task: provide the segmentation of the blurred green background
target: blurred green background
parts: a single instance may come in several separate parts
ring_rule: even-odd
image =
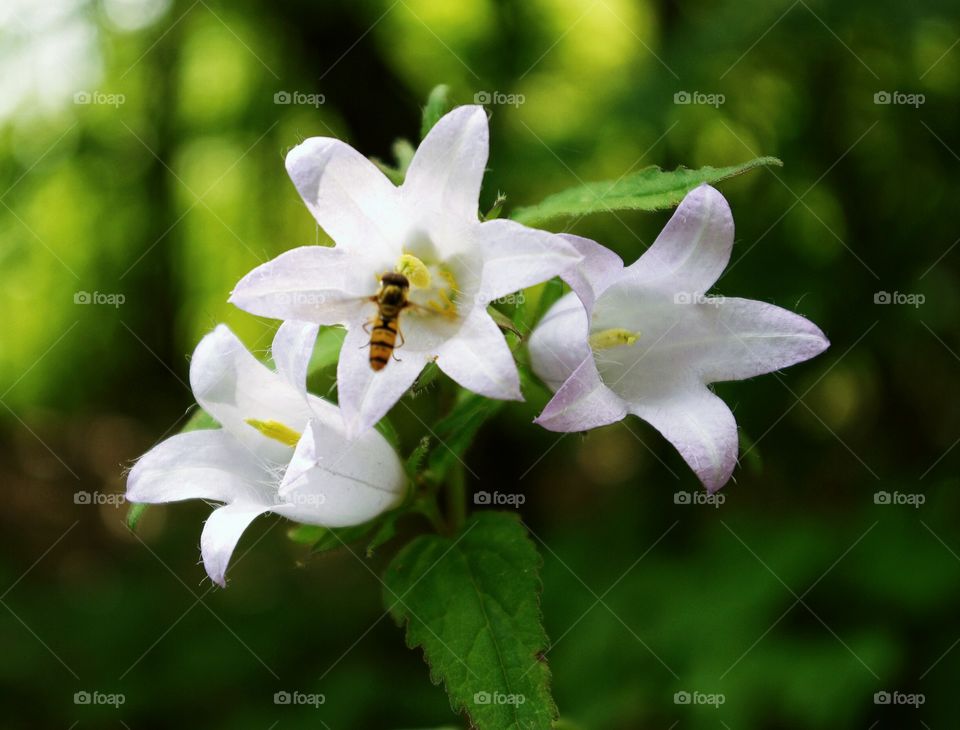
[[[578,728],[949,728],[957,719],[954,679],[960,669],[960,547],[958,478],[958,196],[960,192],[960,13],[948,2],[537,0],[266,1],[262,0],[7,0],[0,9],[0,478],[5,504],[0,513],[0,659],[5,727],[160,727],[384,729],[454,725],[446,698],[382,610],[377,576],[398,542],[366,562],[343,550],[307,561],[279,518],[262,518],[243,536],[227,590],[211,590],[199,562],[198,537],[209,508],[198,502],[153,509],[133,537],[115,500],[131,461],[189,417],[188,357],[200,336],[224,320],[258,351],[268,348],[272,327],[225,304],[238,277],[283,250],[323,239],[283,171],[283,153],[306,136],[333,135],[386,160],[395,137],[416,138],[421,104],[434,83],[448,82],[457,103],[490,100],[492,149],[481,208],[503,190],[511,207],[586,181],[613,178],[644,165],[722,165],[770,153],[786,164],[723,183],[738,226],[733,260],[716,291],[777,303],[811,317],[833,341],[826,355],[777,375],[717,387],[735,411],[748,448],[720,507],[677,503],[700,488],[678,455],[653,429],[634,419],[584,436],[550,434],[529,424],[546,396],[505,407],[468,455],[473,488],[524,493],[522,515],[543,552],[544,608],[556,698],[564,718]],[[669,216],[631,213],[577,220],[573,228],[634,261]],[[272,694],[280,690],[325,694],[321,708],[276,706]],[[75,705],[77,691],[124,693],[121,708]],[[876,704],[882,691],[923,694],[922,707]],[[676,692],[723,693],[721,707],[677,702]],[[882,493],[925,496],[923,505],[880,504]],[[423,427],[401,420],[403,443],[412,448]],[[82,491],[103,504],[76,504]]]

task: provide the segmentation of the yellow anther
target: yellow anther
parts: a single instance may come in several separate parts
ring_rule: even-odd
[[[412,286],[418,288],[426,288],[430,286],[431,282],[431,277],[429,269],[423,261],[411,254],[403,254],[398,261],[395,271],[406,276]]]
[[[266,437],[274,440],[288,446],[295,446],[301,438],[301,434],[282,423],[272,420],[264,421],[256,419],[246,419],[246,423],[254,428]]]
[[[590,335],[589,342],[591,349],[595,351],[607,349],[627,345],[632,345],[637,341],[640,336],[641,332],[634,332],[621,328],[611,328]]]

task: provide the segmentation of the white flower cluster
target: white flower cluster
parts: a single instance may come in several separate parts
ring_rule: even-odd
[[[204,527],[200,547],[207,572],[221,586],[238,538],[255,517],[269,511],[302,523],[338,527],[361,524],[402,503],[408,482],[398,456],[373,425],[385,416],[430,361],[465,389],[496,399],[522,400],[517,365],[487,305],[559,275],[573,288],[546,315],[528,342],[534,370],[556,393],[536,423],[555,431],[580,431],[611,423],[633,413],[650,422],[675,446],[711,492],[729,480],[737,455],[736,423],[728,407],[706,387],[711,382],[750,377],[810,358],[828,346],[825,336],[806,318],[751,300],[704,297],[728,263],[733,240],[733,223],[728,204],[716,190],[704,185],[688,194],[654,245],[634,264],[626,268],[617,255],[588,239],[536,230],[508,220],[479,220],[479,193],[488,155],[488,124],[482,106],[463,106],[444,116],[422,141],[399,188],[365,157],[336,138],[310,138],[288,153],[286,167],[305,204],[336,245],[298,247],[253,270],[238,283],[229,300],[249,313],[283,320],[272,347],[275,371],[260,362],[222,324],[200,342],[192,359],[190,380],[197,401],[222,427],[179,434],[159,444],[139,460],[129,475],[126,497],[130,502],[153,503],[197,498],[221,502]],[[337,367],[338,407],[306,391],[307,368],[320,325],[347,328]]]

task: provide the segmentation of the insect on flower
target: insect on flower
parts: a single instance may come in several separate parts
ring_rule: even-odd
[[[372,330],[369,345],[370,349],[369,358],[370,367],[375,371],[379,371],[386,367],[395,348],[398,335],[403,346],[403,336],[399,330],[399,315],[405,309],[411,306],[408,296],[410,283],[406,276],[395,272],[387,272],[381,277],[379,290],[371,299],[378,307],[377,315],[372,321]]]

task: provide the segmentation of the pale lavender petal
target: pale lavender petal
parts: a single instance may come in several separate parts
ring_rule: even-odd
[[[627,413],[627,403],[602,383],[592,356],[585,359],[560,388],[534,423],[552,431],[565,432],[584,431],[613,423],[623,419]]]
[[[326,325],[341,324],[353,317],[363,300],[376,293],[378,272],[390,269],[393,265],[341,249],[318,246],[305,246],[288,251],[249,272],[234,288],[229,301],[239,308],[256,315],[286,320],[291,319]]]
[[[474,392],[492,398],[506,400],[522,400],[518,371],[512,354],[502,332],[487,312],[482,309],[475,309],[463,323],[458,333],[439,348],[437,364],[445,373],[462,386]]]
[[[514,221],[500,219],[485,222],[474,228],[472,232],[477,247],[484,257],[481,296],[486,303],[559,275],[579,263],[582,259],[575,246],[560,235],[526,227]]]
[[[301,438],[280,487],[279,496],[284,505],[275,511],[299,522],[335,527],[361,524],[398,505],[402,500],[406,486],[406,477],[398,456],[381,434],[373,428],[353,441],[348,441],[342,430],[332,430],[317,421],[312,421]]]
[[[588,318],[583,305],[574,292],[564,296],[549,309],[528,339],[528,347],[534,372],[542,380],[553,390],[557,390],[586,358],[591,355],[588,339]]]
[[[190,382],[198,403],[247,448],[260,458],[285,463],[291,452],[291,448],[266,437],[248,423],[250,419],[262,421],[276,421],[297,432],[302,432],[312,413],[301,391],[254,357],[237,337],[225,325],[219,325],[214,331],[203,338],[194,352],[190,370]]]
[[[278,372],[286,381],[305,394],[307,375],[310,361],[319,331],[319,324],[289,320],[282,323],[275,334],[271,350],[272,356]]]
[[[661,288],[667,287],[673,295],[686,295],[693,298],[707,291],[717,280],[729,261],[734,237],[734,223],[728,203],[717,190],[707,185],[702,185],[688,193],[654,243],[625,273],[630,280],[641,286]]]
[[[439,211],[470,221],[477,221],[480,190],[488,155],[489,135],[486,114],[482,106],[462,106],[453,110],[438,121],[421,143],[410,164],[401,190],[405,204],[426,215]]]
[[[588,312],[592,311],[596,298],[622,275],[624,268],[622,259],[615,253],[598,243],[589,239],[568,234],[561,234],[562,238],[573,245],[579,254],[583,257],[582,261],[569,268],[561,275],[579,297]]]
[[[307,206],[319,224],[339,247],[362,253],[374,253],[391,257],[398,253],[400,242],[395,239],[402,225],[399,191],[374,164],[347,144],[334,138],[314,137],[306,140],[288,153],[286,160],[287,171]]]
[[[356,438],[383,418],[409,388],[428,361],[427,354],[405,347],[397,347],[395,357],[380,371],[373,371],[369,363],[369,347],[370,335],[362,329],[364,320],[359,319],[350,324],[341,351],[337,369],[339,405],[346,424],[347,433],[350,438]]]
[[[659,393],[651,393],[649,397],[630,403],[631,412],[648,422],[676,447],[680,454],[710,492],[718,491],[729,479],[737,462],[738,447],[737,428],[733,414],[724,402],[700,382],[690,381]]]
[[[243,532],[256,517],[271,510],[272,505],[239,502],[215,509],[204,525],[201,537],[201,553],[206,572],[214,583],[222,587],[226,586],[225,574],[231,557]]]
[[[141,457],[132,468],[127,479],[126,500],[138,503],[161,503],[195,499],[203,499],[227,502],[238,500],[268,503],[270,489],[267,483],[269,473],[251,452],[237,441],[230,433],[221,429],[210,429],[177,434],[161,442]]]
[[[753,300],[734,298],[718,298],[708,310],[713,329],[717,337],[701,354],[703,376],[707,382],[739,380],[774,371],[813,358],[829,347],[829,342],[821,330],[805,317],[773,305]]]

